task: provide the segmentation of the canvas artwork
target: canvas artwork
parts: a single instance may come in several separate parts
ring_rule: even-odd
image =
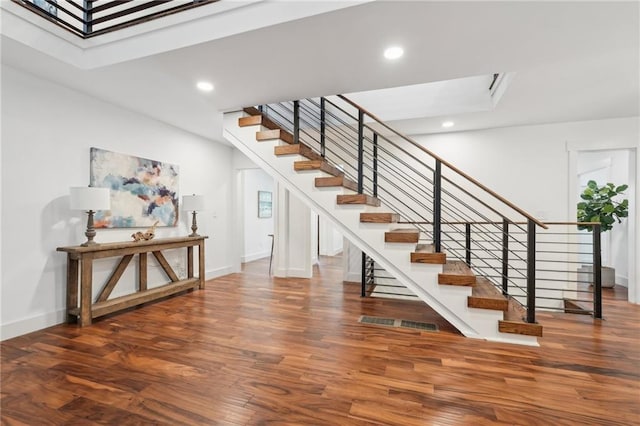
[[[108,187],[111,191],[111,211],[97,211],[94,219],[96,228],[114,228],[147,227],[152,226],[158,220],[158,226],[177,226],[179,208],[178,183],[179,171],[178,166],[153,160],[112,152],[97,148],[91,148],[90,159],[90,181],[92,186],[99,187]]]
[[[272,217],[272,193],[267,191],[258,191],[258,218],[268,218]]]

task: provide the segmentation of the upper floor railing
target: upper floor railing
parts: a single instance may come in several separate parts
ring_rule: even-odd
[[[527,311],[526,322],[535,323],[536,295],[536,229],[547,230],[548,226],[415,141],[392,128],[344,96],[305,99],[260,106],[261,112],[292,134],[295,143],[303,143],[343,172],[357,192],[377,197],[387,208],[400,215],[402,223],[417,228],[433,246],[435,252],[447,251],[448,257],[467,262],[477,273],[487,277],[506,294],[517,293],[516,300],[523,304]],[[469,226],[473,226],[473,232],[467,232]]]
[[[80,0],[12,0],[46,19],[83,38],[89,38],[132,26],[193,8],[215,2],[219,0]]]

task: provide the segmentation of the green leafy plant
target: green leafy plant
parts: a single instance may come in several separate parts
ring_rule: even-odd
[[[621,223],[621,219],[628,217],[628,199],[625,199],[620,202],[612,199],[623,193],[629,186],[625,184],[616,187],[613,183],[608,183],[600,188],[595,181],[590,180],[582,194],[580,196],[583,201],[577,203],[577,218],[578,222],[601,222],[601,231],[604,232],[612,229],[615,222]],[[586,225],[578,225],[578,229],[591,231],[593,227]]]

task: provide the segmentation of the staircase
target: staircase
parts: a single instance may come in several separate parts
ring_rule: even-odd
[[[347,145],[348,158],[331,155],[328,150],[338,151],[340,144],[330,147],[326,137],[329,131],[348,133],[354,126],[337,116],[344,106],[333,102],[328,109],[323,97],[320,102],[309,100],[309,111],[314,106],[320,107],[317,114],[300,123],[301,107],[297,101],[280,111],[272,107],[268,112],[252,107],[224,115],[224,137],[317,213],[331,220],[341,233],[419,298],[435,310],[467,337],[537,346],[537,337],[542,336],[542,328],[520,301],[501,290],[499,284],[477,274],[476,270],[504,270],[503,281],[517,291],[522,291],[524,277],[508,277],[509,268],[520,271],[524,260],[518,255],[513,255],[509,265],[494,259],[488,261],[477,255],[477,268],[470,268],[471,239],[449,243],[446,236],[456,234],[458,223],[452,220],[442,221],[443,216],[451,216],[450,205],[464,202],[469,211],[479,212],[480,208],[498,214],[498,219],[490,220],[487,213],[483,213],[473,224],[499,223],[502,229],[500,239],[509,238],[503,226],[506,217],[496,208],[468,192],[460,182],[440,173],[443,166],[461,172],[434,156],[436,164],[424,166],[435,174],[426,179],[433,189],[424,188],[430,195],[429,201],[395,202],[398,194],[407,183],[401,183],[405,173],[397,173],[391,177],[383,177],[380,166],[387,159],[375,152],[382,147],[380,141],[388,139],[376,130],[367,127],[370,134],[366,136],[364,113],[360,110],[356,132],[357,145]],[[370,186],[363,185],[367,152],[373,152],[369,176]],[[475,253],[483,251],[477,247],[492,245],[492,240],[473,240]],[[418,176],[417,166],[405,164],[404,168],[410,178]],[[349,158],[357,158],[357,172],[348,172]],[[426,211],[421,217],[413,214],[423,204]],[[527,215],[529,231],[537,224]],[[373,151],[362,146],[365,141],[371,142]],[[288,122],[285,117],[288,111],[293,114]],[[443,190],[442,181],[452,186]],[[321,139],[320,146],[310,146]],[[468,219],[469,213],[458,213]],[[488,247],[483,253],[493,253]],[[524,292],[519,298],[529,298]],[[311,143],[304,143],[306,135]],[[399,157],[400,162],[410,161]]]

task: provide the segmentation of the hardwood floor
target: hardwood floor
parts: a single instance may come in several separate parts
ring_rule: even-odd
[[[100,320],[86,329],[64,324],[2,342],[1,403],[3,425],[140,425],[144,424],[243,425],[275,424],[316,425],[631,425],[640,423],[640,308],[621,300],[621,289],[610,290],[604,304],[605,322],[582,315],[538,313],[545,330],[540,347],[526,347],[465,339],[425,306],[416,302],[359,298],[359,286],[342,283],[340,258],[323,258],[312,280],[268,278],[268,259],[245,265],[245,272],[209,281],[206,288]],[[360,315],[382,316],[438,323],[440,333],[359,324]]]

